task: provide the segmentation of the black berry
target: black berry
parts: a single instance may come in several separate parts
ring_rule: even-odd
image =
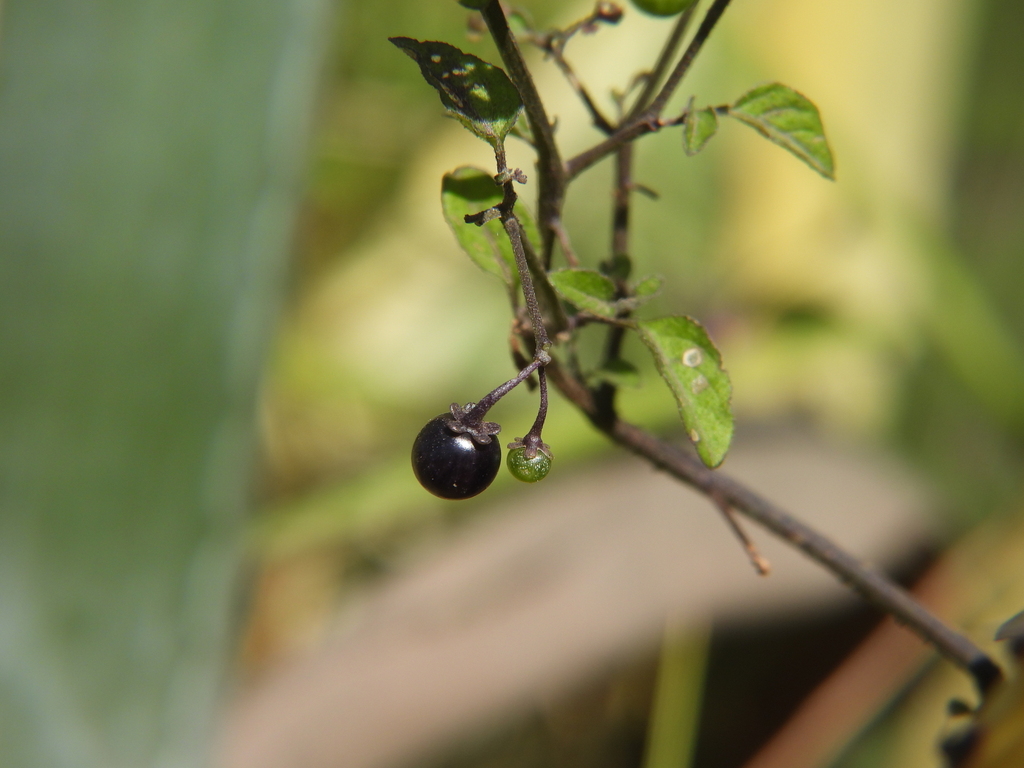
[[[501,449],[497,439],[485,436],[486,443],[466,432],[460,432],[453,428],[453,416],[443,413],[426,424],[417,436],[412,449],[412,462],[414,473],[423,487],[434,495],[447,499],[464,499],[477,495],[486,489],[494,479],[501,464]]]

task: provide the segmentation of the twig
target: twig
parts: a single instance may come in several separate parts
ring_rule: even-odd
[[[499,144],[495,148],[495,158],[499,179],[507,179],[502,183],[503,191],[503,200],[497,207],[503,227],[510,240],[519,276],[528,315],[532,325],[535,339],[535,348],[534,355],[548,357],[546,349],[550,346],[550,342],[535,289],[527,256],[521,226],[514,212],[514,207],[517,200],[514,184],[519,170],[511,171],[507,166],[506,157],[503,145]],[[469,215],[467,219],[475,218]]]
[[[490,409],[503,397],[537,371],[543,374],[543,367],[550,359],[547,355],[536,358],[522,369],[516,376],[494,389],[472,406],[466,414],[471,420],[481,421]],[[543,404],[546,412],[547,401],[545,390]]]
[[[801,550],[873,604],[891,615],[936,649],[952,663],[971,674],[982,693],[1003,677],[1001,669],[968,638],[945,624],[882,573],[862,563],[821,534],[722,472],[708,469],[695,457],[610,413],[598,411],[591,391],[555,363],[546,369],[551,382],[599,428],[615,442],[640,456],[671,475],[709,496],[721,498],[732,507]]]
[[[679,17],[672,31],[661,52],[654,68],[647,76],[643,89],[627,115],[627,119],[632,118],[647,108],[674,56],[697,7],[696,2]]]
[[[579,267],[580,263],[572,246],[568,233],[559,218],[552,223],[552,227],[555,233],[567,263],[571,267]]]
[[[565,46],[571,38],[581,31],[592,30],[596,27],[598,22],[617,23],[621,17],[621,11],[613,7],[611,11],[606,3],[598,2],[593,12],[563,30],[556,30],[541,34],[534,34],[531,38],[534,43],[553,59],[583,103],[591,115],[595,127],[607,134],[613,133],[616,127],[605,117],[591,97],[588,91],[579,79],[564,55]]]
[[[682,57],[670,75],[661,90],[648,107],[631,119],[625,121],[614,134],[590,149],[566,161],[564,175],[567,182],[589,167],[615,150],[620,146],[644,134],[658,130],[662,126],[660,116],[666,105],[731,0],[715,0]]]
[[[669,76],[661,90],[648,107],[648,111],[655,115],[660,115],[682,79],[688,71],[693,61],[729,4],[730,0],[715,0],[702,21],[701,24],[680,60]]]
[[[608,135],[614,133],[615,127],[603,114],[593,100],[586,88],[579,79],[563,54],[563,45],[557,44],[553,37],[544,48],[550,55],[573,89],[584,104],[590,114],[594,126],[604,133]]]
[[[599,23],[617,24],[622,14],[621,9],[611,3],[599,1],[591,13],[563,30],[557,30],[532,36],[532,41],[554,59],[556,64],[590,113],[595,127],[609,135],[614,132],[616,126],[611,123],[600,110],[564,56],[564,50],[569,40],[579,32],[593,31]]]
[[[571,181],[583,171],[616,150],[620,146],[626,144],[647,133],[655,132],[662,126],[657,118],[647,118],[646,112],[636,118],[625,122],[614,134],[593,147],[566,161],[565,166],[565,174],[566,181]]]
[[[740,524],[730,504],[724,499],[713,494],[709,497],[714,503],[731,529],[742,545],[752,565],[759,575],[768,576],[771,571],[771,563],[760,554],[752,540],[748,536]]]
[[[536,148],[539,174],[538,211],[542,240],[541,262],[545,269],[550,267],[552,249],[555,237],[554,222],[559,221],[565,193],[566,176],[554,137],[552,126],[521,52],[512,34],[499,0],[491,0],[481,13],[512,81],[519,91],[530,126]]]
[[[634,188],[632,177],[633,147],[630,143],[619,148],[616,154],[616,173],[615,188],[613,193],[612,232],[611,256],[628,255],[629,249],[630,195]]]
[[[618,256],[628,257],[629,248],[630,196],[633,187],[632,176],[633,144],[626,144],[618,149],[616,156],[616,167],[615,186],[613,194],[612,231],[610,263]],[[605,342],[604,361],[606,365],[619,358],[626,328],[620,325],[609,327]],[[594,395],[599,410],[614,410],[617,387],[610,382],[604,381],[596,389]],[[625,279],[616,279],[616,298],[621,298],[626,295]]]

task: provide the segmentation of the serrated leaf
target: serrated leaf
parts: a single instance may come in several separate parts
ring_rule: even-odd
[[[511,244],[500,221],[496,219],[479,226],[465,221],[466,214],[474,214],[498,204],[502,199],[502,190],[495,184],[492,176],[480,169],[465,166],[443,176],[441,199],[444,216],[461,246],[474,263],[484,270],[498,276],[512,289],[518,284],[518,274]],[[515,210],[527,238],[535,247],[539,239],[535,222],[525,207],[517,205]]]
[[[764,136],[788,150],[826,178],[834,179],[834,164],[832,154],[825,137],[818,109],[809,99],[787,86],[777,83],[757,87],[742,96],[729,108],[729,115],[756,129]]]
[[[683,124],[683,148],[686,156],[693,156],[700,152],[717,131],[718,125],[717,115],[713,107],[709,107],[694,111],[691,106],[687,111],[686,117]]]
[[[616,288],[613,282],[606,276],[596,271],[583,269],[564,269],[549,273],[549,279],[558,294],[578,308],[603,317],[614,317],[617,310],[615,303]]]
[[[676,399],[679,410],[688,434],[702,460],[709,467],[717,467],[726,455],[733,432],[733,418],[730,405],[731,385],[728,375],[722,367],[720,354],[701,325],[689,317],[675,316],[637,323],[636,328],[642,340],[653,353],[657,367]]]
[[[615,359],[608,362],[596,370],[588,377],[591,382],[606,382],[618,387],[638,388],[641,384],[640,373],[634,365],[623,359]]]
[[[403,37],[393,37],[388,39],[416,61],[424,77],[439,93],[443,105],[470,130],[494,146],[500,145],[516,123],[523,106],[518,92],[503,70],[495,66],[444,42],[415,40]]]

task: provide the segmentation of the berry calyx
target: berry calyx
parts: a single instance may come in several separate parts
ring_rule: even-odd
[[[441,414],[427,423],[416,437],[412,450],[412,466],[417,479],[426,490],[441,498],[455,500],[470,498],[484,491],[495,478],[501,463],[501,449],[497,440],[493,439],[500,429],[499,425],[487,422],[466,423],[451,414]],[[453,414],[458,406],[453,404]],[[469,411],[468,407],[460,412]]]
[[[532,483],[540,481],[549,473],[553,457],[550,448],[543,442],[539,436],[532,431],[523,438],[519,438],[508,444],[509,452],[506,463],[509,470],[514,477],[523,482]]]
[[[514,448],[508,452],[506,463],[509,470],[514,477],[522,482],[533,483],[540,481],[549,473],[552,461],[549,456],[539,451],[531,458],[526,457],[527,448]]]

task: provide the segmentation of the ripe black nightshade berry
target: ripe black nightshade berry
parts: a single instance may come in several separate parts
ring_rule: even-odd
[[[412,449],[412,463],[415,475],[423,487],[434,495],[447,499],[465,499],[477,495],[486,489],[494,479],[501,464],[501,449],[497,440],[490,436],[484,444],[466,432],[460,432],[452,428],[453,418],[450,414],[442,414],[428,422],[418,434]]]

